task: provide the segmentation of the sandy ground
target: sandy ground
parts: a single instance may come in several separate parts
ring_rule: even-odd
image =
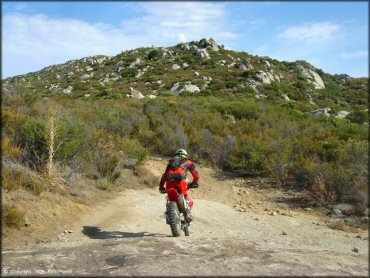
[[[330,229],[325,225],[323,216],[274,202],[267,190],[257,190],[252,181],[243,181],[205,167],[199,167],[200,177],[200,189],[190,191],[195,201],[193,213],[195,219],[190,226],[190,236],[173,237],[163,215],[165,204],[165,196],[158,193],[157,189],[145,188],[139,190],[132,188],[116,194],[114,198],[98,204],[78,218],[65,233],[61,230],[61,236],[53,242],[14,247],[2,251],[2,275],[89,275],[146,276],[201,275],[286,276],[290,275],[319,276],[368,276],[368,231],[353,233]],[[149,160],[145,166],[158,180],[165,167],[165,161],[157,160]],[[276,189],[273,194],[280,194]]]

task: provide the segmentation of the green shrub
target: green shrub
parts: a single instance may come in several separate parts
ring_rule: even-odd
[[[45,166],[48,156],[47,132],[45,120],[40,119],[36,118],[30,117],[18,126],[15,137],[15,143],[23,149],[22,160],[25,164],[36,170],[41,170]]]
[[[154,60],[160,58],[162,54],[161,51],[157,50],[153,50],[149,52],[148,57],[149,60]]]
[[[12,228],[19,228],[23,226],[25,222],[25,218],[24,213],[19,210],[15,205],[11,205],[13,206],[3,204],[2,207],[2,221],[3,227]]]
[[[136,73],[137,75],[137,70],[134,68],[125,68],[120,72],[121,76],[122,77],[127,78],[131,77],[135,77]]]
[[[130,139],[124,138],[120,140],[119,139],[118,145],[119,149],[124,152],[124,153],[128,158],[132,158],[137,159],[139,163],[143,162],[147,157],[148,156],[148,152],[142,145],[139,141],[135,139]]]
[[[367,111],[362,111],[358,110],[351,113],[347,116],[347,120],[348,119],[353,123],[362,124],[366,122],[369,122],[369,115]]]

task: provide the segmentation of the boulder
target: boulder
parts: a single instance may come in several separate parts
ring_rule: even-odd
[[[128,68],[133,68],[141,63],[141,59],[139,58],[138,58],[128,66],[130,67]]]
[[[180,83],[178,82],[174,84],[173,85],[170,90],[174,93],[177,94],[181,93],[179,92],[180,90],[179,91]]]
[[[233,123],[231,124],[236,124],[236,121],[234,116],[232,115],[225,115],[226,118],[228,122]]]
[[[63,93],[70,94],[72,93],[73,87],[72,86],[68,86],[67,88],[63,90]]]
[[[347,117],[350,113],[347,111],[341,110],[343,111],[339,111],[335,117],[341,119],[343,119]]]
[[[183,89],[180,93],[184,91],[187,91],[192,93],[199,92],[200,92],[200,88],[198,86],[191,84],[186,84]]]
[[[316,72],[311,69],[307,69],[301,65],[298,66],[298,67],[304,77],[307,78],[307,81],[312,84],[313,84],[315,89],[324,89],[325,87],[324,83],[322,79]]]
[[[210,59],[210,56],[206,49],[196,49],[196,55],[199,56],[204,59]]]
[[[184,86],[181,86],[180,82],[175,83],[171,88],[170,90],[174,93],[176,94],[180,94],[185,91],[193,93],[198,92],[200,92],[200,88],[197,86],[192,84],[189,81],[185,83]]]
[[[85,74],[81,76],[80,79],[85,80],[91,77],[90,76],[89,74]]]
[[[171,68],[174,70],[177,70],[181,68],[179,65],[175,64],[173,64]]]
[[[121,163],[121,167],[125,168],[132,169],[138,164],[138,159],[126,158],[127,159],[123,159]]]
[[[238,66],[237,67],[242,70],[245,71],[249,70],[248,69],[244,64],[240,63],[236,65]]]
[[[147,97],[151,99],[154,99],[158,97],[154,95],[153,95],[148,95]]]
[[[203,38],[205,39],[201,39],[198,43],[199,46],[203,48],[206,48],[210,50],[216,51],[216,52],[220,50],[220,48],[213,38],[207,39]]]
[[[198,76],[200,75],[199,72],[196,71],[194,72],[195,76],[199,77]]]
[[[253,69],[253,67],[249,60],[248,59],[244,59],[242,62],[243,66],[244,64],[248,71],[249,70]]]
[[[212,82],[212,78],[210,77],[204,76],[202,77],[206,84],[208,85]]]
[[[290,98],[285,94],[283,94],[283,98],[288,101],[290,101]]]
[[[270,74],[270,76],[268,74],[261,70],[259,70],[258,72],[257,70],[256,78],[263,84],[271,84],[271,80],[272,81],[274,80],[269,78],[273,75]]]
[[[184,43],[180,45],[180,49],[185,50],[190,50],[190,46],[189,43]]]
[[[330,113],[328,113],[332,110],[329,108],[321,108],[323,109],[319,109],[312,111],[311,110],[311,114],[316,117],[316,116],[323,115],[329,117],[330,115]]]
[[[139,99],[143,99],[144,97],[144,95],[140,94],[142,93],[137,90],[131,87],[130,88],[130,92],[131,90],[130,94],[126,95],[126,96],[135,98]]]

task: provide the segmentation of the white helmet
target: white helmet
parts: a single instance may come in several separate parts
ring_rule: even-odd
[[[175,155],[179,155],[186,158],[187,156],[188,155],[186,150],[184,149],[178,149],[175,153]]]

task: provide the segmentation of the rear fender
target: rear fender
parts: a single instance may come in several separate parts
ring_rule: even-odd
[[[179,194],[178,193],[176,189],[172,188],[168,188],[167,191],[167,195],[169,200],[175,202],[177,202]]]

